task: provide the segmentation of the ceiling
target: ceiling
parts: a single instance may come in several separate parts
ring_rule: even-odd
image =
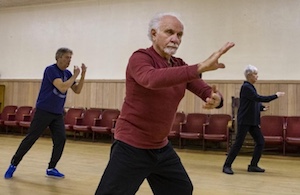
[[[57,3],[68,2],[81,1],[79,0],[0,0],[0,8],[21,7],[20,6],[38,5],[49,4]],[[84,0],[80,0],[82,1]]]

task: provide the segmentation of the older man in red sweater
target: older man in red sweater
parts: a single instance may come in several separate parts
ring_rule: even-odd
[[[217,60],[235,44],[230,42],[225,44],[219,51],[215,52],[205,61],[194,65],[188,65],[181,59],[173,56],[176,52],[181,42],[184,27],[182,23],[175,14],[169,13],[157,14],[150,22],[149,27],[149,37],[152,42],[152,47],[145,49],[140,49],[133,53],[129,60],[126,72],[126,95],[121,112],[120,116],[117,123],[115,133],[115,141],[112,146],[110,159],[102,178],[96,191],[97,195],[111,194],[118,195],[133,195],[137,192],[139,187],[146,178],[154,194],[159,195],[173,194],[180,195],[187,195],[192,194],[193,189],[193,185],[180,160],[180,159],[168,140],[168,136],[177,108],[187,89],[205,101],[204,108],[210,109],[222,107],[222,96],[216,89],[211,87],[201,79],[201,73],[226,67]]]

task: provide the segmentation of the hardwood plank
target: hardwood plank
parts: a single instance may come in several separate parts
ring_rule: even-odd
[[[110,143],[67,140],[65,150],[61,160],[57,167],[67,178],[59,180],[45,177],[45,172],[51,153],[52,143],[50,137],[41,137],[24,158],[18,167],[12,179],[8,180],[2,179],[0,183],[1,194],[12,195],[30,195],[34,194],[45,195],[55,195],[59,194],[70,195],[83,195],[94,194],[96,188],[109,158]],[[294,195],[299,194],[300,188],[299,182],[300,176],[300,169],[299,164],[300,156],[285,156],[271,155],[267,154],[262,157],[260,165],[267,170],[265,173],[247,173],[246,168],[252,157],[244,154],[239,155],[233,165],[234,175],[227,175],[221,172],[222,166],[226,157],[224,152],[203,151],[196,149],[176,149],[194,185],[194,194],[215,195],[263,195],[267,194],[280,195]],[[3,176],[9,164],[11,158],[23,137],[17,136],[0,134],[0,146],[1,150],[0,167],[0,172]],[[152,194],[151,190],[146,180],[140,187],[137,195],[148,195]]]

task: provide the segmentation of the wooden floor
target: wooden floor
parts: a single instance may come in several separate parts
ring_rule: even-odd
[[[52,143],[49,137],[44,137],[40,138],[24,158],[18,167],[12,179],[7,180],[3,178],[5,172],[14,153],[23,137],[17,136],[0,134],[0,148],[1,152],[0,161],[0,172],[2,175],[0,181],[0,195],[91,195],[94,193],[109,157],[110,143],[106,143],[81,141],[75,141],[70,138],[67,141],[63,156],[57,167],[67,178],[59,180],[45,177],[45,170],[47,167],[51,152]],[[300,192],[300,157],[295,156],[265,155],[261,158],[260,166],[266,169],[266,173],[248,173],[246,169],[251,157],[248,155],[239,155],[233,165],[235,175],[227,175],[221,172],[222,166],[226,157],[225,153],[221,152],[216,152],[186,149],[176,149],[194,185],[194,195],[266,195],[270,194],[275,195],[298,195]],[[152,194],[151,190],[146,180],[140,188],[136,195],[148,195]]]

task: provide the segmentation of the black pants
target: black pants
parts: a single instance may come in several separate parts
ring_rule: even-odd
[[[17,166],[20,162],[24,156],[30,149],[46,128],[49,126],[52,135],[53,147],[51,159],[49,163],[48,168],[55,168],[57,163],[61,157],[64,147],[66,139],[64,123],[63,116],[62,114],[55,114],[51,113],[38,109],[37,109],[35,113],[34,117],[31,123],[28,134],[26,136],[22,141],[11,161],[11,165]]]
[[[166,146],[160,149],[139,149],[131,146],[120,141],[116,140],[113,144],[111,149],[110,160],[105,170],[95,194],[98,195],[134,195],[138,190],[145,178],[148,182],[154,194],[159,195],[173,194],[180,195],[192,195],[193,187],[191,181],[184,168],[179,158],[170,143]]]
[[[224,167],[231,167],[232,164],[239,152],[242,146],[244,141],[247,134],[247,132],[249,132],[255,142],[255,146],[252,159],[250,165],[254,166],[258,166],[257,165],[261,157],[265,142],[259,126],[239,125],[238,126],[238,131],[237,133],[235,142],[232,147],[230,151],[224,164]]]

